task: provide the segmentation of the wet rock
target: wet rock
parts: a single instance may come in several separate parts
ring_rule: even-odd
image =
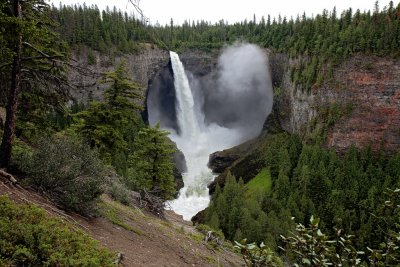
[[[233,162],[239,158],[239,155],[237,155],[227,154],[222,151],[218,151],[213,153],[209,156],[209,160],[208,167],[215,173],[221,173],[227,168],[232,165]]]
[[[194,216],[193,216],[191,220],[193,223],[194,224],[204,224],[206,221],[206,217],[207,209],[203,210],[199,212]]]

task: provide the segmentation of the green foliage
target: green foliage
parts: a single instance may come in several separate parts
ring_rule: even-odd
[[[279,235],[286,235],[294,229],[295,223],[307,224],[313,213],[321,219],[319,227],[329,238],[336,237],[337,229],[349,236],[356,236],[351,239],[352,245],[357,250],[363,249],[367,246],[377,248],[385,239],[384,230],[378,230],[380,223],[373,214],[379,214],[379,202],[383,200],[383,188],[393,188],[397,186],[400,177],[399,166],[400,158],[398,153],[390,157],[385,157],[378,153],[373,153],[370,147],[360,150],[353,147],[344,155],[340,157],[333,151],[317,145],[302,144],[298,137],[285,134],[278,134],[264,137],[262,147],[264,151],[264,169],[243,187],[232,177],[228,178],[223,189],[217,187],[210,203],[205,221],[210,226],[221,229],[228,240],[239,240],[246,238],[251,242],[264,243],[272,249],[276,249],[280,242]],[[248,193],[250,188],[256,188],[268,187],[269,180],[261,181],[260,176],[268,169],[272,186],[262,194]],[[295,221],[290,220],[295,216]]]
[[[30,85],[37,84],[42,84],[47,81],[37,80],[42,77],[40,72],[49,67],[52,61],[47,59],[54,57],[60,60],[65,58],[67,50],[65,43],[60,40],[58,35],[54,32],[55,25],[53,20],[48,16],[49,8],[48,4],[40,0],[35,0],[21,1],[22,19],[16,18],[11,13],[13,1],[5,0],[0,5],[0,20],[2,27],[0,31],[0,41],[3,41],[4,45],[1,53],[5,56],[1,57],[1,63],[11,63],[14,55],[12,51],[16,39],[20,34],[25,46],[22,51],[23,55],[23,65],[31,69],[24,74],[30,78]],[[55,64],[52,70],[52,74],[62,74],[63,66]],[[0,71],[10,70],[12,66],[1,65]],[[38,76],[35,77],[29,76],[34,73]],[[45,54],[49,57],[44,57]]]
[[[206,224],[216,229],[220,228],[228,240],[232,240],[236,238],[246,236],[250,239],[259,242],[263,241],[266,237],[267,232],[262,231],[262,226],[267,219],[267,215],[262,211],[260,203],[257,199],[249,198],[245,198],[246,190],[242,180],[236,181],[236,178],[230,174],[228,174],[223,192],[218,185],[211,202],[207,210],[206,217]]]
[[[145,189],[151,191],[156,195],[164,199],[170,199],[174,197],[176,191],[173,173],[172,153],[174,152],[174,147],[170,140],[166,137],[169,133],[160,129],[159,124],[155,128],[149,127],[142,128],[136,136],[134,146],[134,150],[129,159],[129,164],[128,175],[126,179],[126,184],[133,190]]]
[[[128,205],[130,204],[129,190],[127,189],[125,185],[118,181],[119,182],[113,182],[108,190],[108,192],[114,200],[115,200],[123,204]]]
[[[297,266],[393,266],[397,266],[400,262],[400,249],[399,251],[400,239],[399,225],[400,219],[399,215],[400,213],[399,205],[400,201],[400,189],[393,190],[387,189],[384,194],[386,199],[372,215],[378,221],[375,226],[374,230],[380,232],[382,242],[376,245],[378,248],[362,247],[358,252],[351,241],[356,237],[349,235],[342,235],[342,230],[337,230],[335,239],[331,239],[321,231],[319,226],[320,220],[311,216],[309,226],[305,227],[300,222],[296,227],[296,233],[288,237],[281,236],[286,246],[285,250],[291,259],[295,262]]]
[[[65,105],[66,100],[65,96],[50,90],[44,90],[41,88],[31,88],[30,90],[26,89],[20,93],[18,101],[19,101],[19,109],[17,115],[17,121],[16,130],[19,136],[28,139],[33,139],[41,135],[44,130],[48,132],[54,132],[64,127],[67,123],[66,118],[68,115],[68,110]]]
[[[32,148],[28,145],[20,140],[21,139],[16,139],[14,142],[13,148],[12,149],[11,166],[22,171],[23,170],[28,170],[32,165],[33,156],[34,152]]]
[[[286,250],[291,258],[296,262],[295,266],[330,266],[334,264],[340,266],[359,266],[361,261],[359,257],[364,252],[357,252],[351,244],[349,237],[340,236],[340,231],[338,232],[338,236],[336,240],[331,241],[327,235],[323,234],[319,227],[320,219],[311,216],[308,228],[300,223],[296,225],[295,229],[296,233],[289,237],[282,236],[283,242],[286,243]]]
[[[392,266],[400,264],[400,193],[400,189],[393,190],[387,189],[384,193],[386,200],[378,207],[377,211],[374,215],[374,217],[377,222],[377,226],[374,230],[383,237],[383,241],[380,243],[378,248],[367,248],[368,257],[368,261],[371,266]]]
[[[374,230],[379,231],[384,240],[376,248],[364,247],[357,250],[353,244],[354,236],[343,233],[342,229],[336,229],[334,237],[330,237],[322,232],[320,228],[320,219],[311,216],[307,227],[300,223],[296,224],[295,231],[289,237],[281,236],[284,246],[279,248],[284,252],[285,259],[293,266],[311,266],[315,267],[320,266],[397,266],[400,262],[400,233],[399,228],[400,216],[400,189],[391,190],[387,189],[384,194],[386,199],[378,208],[376,213],[372,214],[374,218],[378,221]],[[276,266],[271,261],[274,253],[262,244],[258,247],[253,243],[248,245],[246,239],[240,243],[236,242],[236,248],[239,249],[247,266]]]
[[[246,195],[264,195],[269,193],[271,189],[272,183],[270,174],[268,170],[266,169],[262,169],[260,173],[258,174],[246,184],[247,191]]]
[[[140,19],[116,9],[115,6],[111,11],[108,7],[106,10],[100,11],[97,6],[68,6],[62,5],[59,9],[53,8],[50,15],[59,23],[58,32],[63,35],[66,41],[72,46],[78,46],[82,44],[86,45],[95,50],[110,54],[117,52],[130,53],[136,53],[140,48],[137,42],[148,42],[153,40],[151,32],[145,27]]]
[[[19,167],[27,174],[29,183],[30,183],[44,191],[65,208],[83,213],[87,212],[92,203],[101,194],[103,181],[104,168],[96,152],[92,150],[85,144],[71,137],[63,135],[57,135],[55,136],[41,138],[35,145],[32,158],[29,162],[16,162]]]
[[[138,100],[143,99],[143,95],[141,94],[143,89],[140,85],[131,80],[128,73],[126,69],[126,62],[122,60],[115,71],[106,73],[104,79],[101,81],[104,83],[111,83],[111,85],[105,92],[106,103],[107,102],[111,109],[129,110],[136,111],[144,108],[136,103]]]
[[[235,241],[235,248],[241,253],[246,266],[251,267],[283,267],[284,265],[281,259],[277,256],[275,254],[270,248],[266,247],[264,243],[262,243],[258,246],[257,244],[253,243],[248,244],[246,238],[240,242]]]
[[[143,97],[140,92],[141,88],[129,78],[126,69],[125,63],[122,61],[115,71],[107,73],[102,81],[110,83],[110,87],[105,91],[106,102],[91,102],[88,108],[74,115],[75,122],[73,126],[74,130],[90,143],[91,147],[95,147],[99,150],[101,157],[106,163],[114,166],[119,174],[126,175],[128,167],[127,159],[133,148],[133,144],[135,136],[140,128],[144,126],[137,113],[142,108],[136,102]]]
[[[0,262],[1,266],[91,266],[114,266],[112,253],[99,247],[98,243],[81,231],[75,230],[64,222],[47,216],[45,211],[35,206],[20,205],[14,204],[8,197],[0,196]]]
[[[54,107],[54,102],[58,102],[66,99],[67,91],[65,87],[66,83],[65,75],[68,64],[63,63],[68,58],[66,46],[53,31],[54,27],[53,21],[48,16],[49,5],[41,0],[30,0],[18,2],[18,7],[22,12],[13,12],[13,7],[16,1],[2,1],[0,15],[1,28],[0,33],[0,41],[4,46],[1,53],[4,57],[0,57],[0,90],[3,96],[7,95],[7,101],[0,102],[7,102],[7,117],[4,134],[2,139],[0,159],[2,167],[8,167],[10,159],[14,135],[17,130],[26,130],[30,135],[35,130],[31,123],[34,122],[50,109]],[[17,125],[15,122],[17,115],[25,114],[25,118],[21,117]],[[44,104],[43,96],[49,96]],[[21,101],[19,110],[17,110],[19,100]],[[26,101],[31,95],[36,96]],[[20,112],[24,107],[26,112]],[[45,125],[47,120],[41,120]],[[29,117],[34,120],[29,122]]]

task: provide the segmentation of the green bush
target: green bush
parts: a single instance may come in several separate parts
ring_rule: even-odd
[[[124,185],[120,182],[114,181],[108,189],[109,192],[112,198],[117,201],[123,204],[128,205],[130,202],[129,191],[126,187],[125,185]]]
[[[68,226],[62,221],[57,219],[49,218],[43,210],[35,206],[22,205],[13,203],[8,197],[0,196],[0,266],[108,266],[114,266],[112,253],[106,249],[100,248],[97,242],[81,231],[75,230]]]
[[[15,139],[14,143],[13,143],[11,159],[11,166],[16,168],[20,170],[25,170],[29,169],[32,164],[33,155],[33,151],[31,147],[19,139]]]
[[[271,249],[267,247],[262,242],[259,246],[255,243],[248,244],[246,238],[240,242],[235,241],[235,249],[240,252],[247,267],[283,267],[284,265],[281,259],[277,256],[275,254]]]
[[[51,137],[41,138],[37,143],[30,164],[21,166],[28,175],[28,182],[41,189],[52,197],[56,201],[68,210],[73,210],[82,213],[87,212],[93,202],[102,192],[103,179],[104,168],[95,151],[91,149],[85,144],[71,137],[60,135]]]

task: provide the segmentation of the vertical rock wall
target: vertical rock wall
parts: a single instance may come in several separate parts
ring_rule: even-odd
[[[304,136],[310,133],[310,126],[317,122],[326,123],[334,113],[340,114],[334,124],[327,129],[326,147],[334,148],[338,153],[343,153],[349,146],[354,145],[360,148],[371,145],[374,150],[382,148],[389,154],[400,149],[400,62],[393,59],[370,56],[356,55],[343,63],[334,71],[333,80],[325,82],[321,88],[315,89],[308,93],[295,86],[290,79],[288,67],[271,69],[282,73],[273,74],[273,77],[282,77],[275,86],[279,88],[275,98],[274,109],[275,115],[279,120],[280,126],[286,131]],[[272,64],[289,66],[291,62],[282,55],[274,55]],[[332,107],[336,107],[336,111],[332,111]]]

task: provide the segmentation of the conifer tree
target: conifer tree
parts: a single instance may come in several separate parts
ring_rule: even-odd
[[[8,80],[0,84],[1,90],[7,92],[6,119],[0,151],[0,167],[8,167],[10,161],[12,145],[15,133],[18,98],[22,90],[33,89],[50,89],[65,95],[65,91],[61,90],[65,82],[62,75],[64,70],[65,64],[62,60],[66,58],[65,48],[62,44],[52,30],[52,21],[47,17],[48,6],[43,0],[27,0],[25,1],[15,0],[2,1],[0,15],[0,21],[2,25],[0,32],[1,33],[0,42],[4,44],[1,54],[6,56],[0,58],[0,71],[5,76],[9,76]],[[47,85],[52,84],[51,88]]]
[[[114,72],[106,73],[102,81],[105,83],[110,83],[110,87],[105,91],[105,102],[91,102],[88,109],[75,115],[75,130],[79,133],[94,147],[99,148],[102,157],[107,163],[117,162],[116,157],[118,157],[118,166],[117,170],[120,174],[124,174],[127,168],[125,159],[133,148],[133,141],[135,133],[143,126],[138,116],[137,112],[143,108],[137,103],[142,98],[141,87],[130,79],[126,70],[126,66],[123,60]]]
[[[161,130],[159,124],[155,127],[145,127],[140,130],[135,139],[134,150],[130,157],[129,162],[130,167],[128,171],[127,184],[133,189],[144,189],[149,190],[154,194],[164,199],[171,199],[175,195],[176,191],[173,173],[172,153],[174,152],[174,147],[170,140],[167,138],[168,132]]]

